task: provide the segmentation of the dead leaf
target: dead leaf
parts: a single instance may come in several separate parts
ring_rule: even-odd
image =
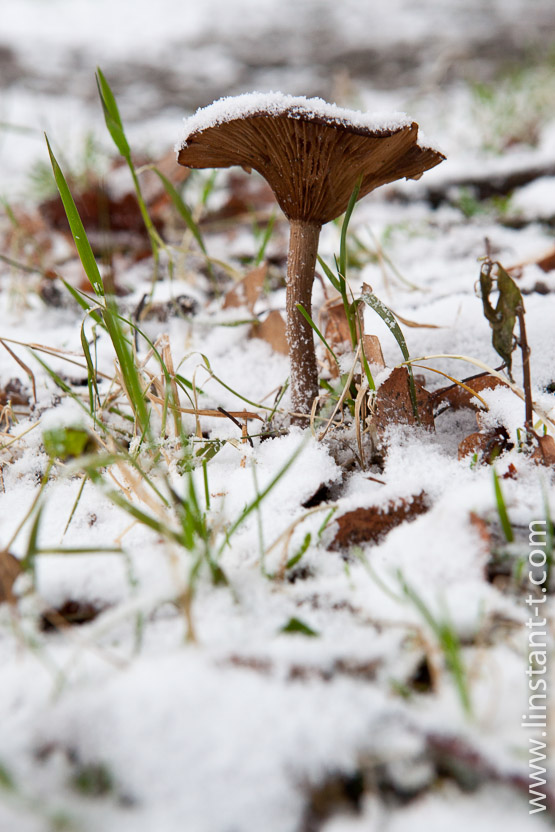
[[[396,367],[377,390],[372,419],[372,426],[380,437],[391,424],[406,424],[413,425],[417,424],[414,413],[410,392],[409,375],[406,367]],[[415,382],[417,407],[421,426],[432,430],[435,429],[431,394],[424,388]]]
[[[545,272],[547,272],[555,270],[555,247],[548,252],[539,259],[537,261],[537,266]]]
[[[248,272],[243,279],[230,290],[224,298],[223,309],[246,306],[252,314],[254,307],[261,294],[268,267],[266,263]]]
[[[7,602],[13,604],[16,600],[13,594],[13,586],[17,578],[22,572],[20,561],[5,549],[0,552],[0,603]]]
[[[340,347],[347,346],[351,348],[352,343],[349,325],[342,300],[338,300],[334,302],[326,305],[323,314],[325,321],[324,335],[327,341],[334,350]]]
[[[362,345],[365,357],[370,365],[376,366],[382,369],[386,367],[380,341],[377,335],[362,335]]]
[[[405,522],[409,522],[429,510],[430,506],[426,493],[422,492],[408,499],[393,500],[384,506],[374,506],[367,508],[359,508],[344,514],[337,519],[338,530],[330,546],[331,549],[338,549],[365,542],[379,543],[391,530]]]
[[[483,464],[491,464],[499,456],[506,451],[514,447],[506,430],[503,426],[499,426],[490,430],[471,434],[461,441],[458,450],[458,457],[460,461],[471,454],[477,454],[478,461]]]
[[[555,270],[555,247],[553,247],[538,256],[535,256],[529,259],[521,261],[509,269],[512,274],[514,270],[518,270],[527,265],[533,264],[538,266],[542,271],[547,272]]]
[[[536,436],[538,444],[531,457],[536,463],[551,466],[555,465],[555,440],[551,435]]]
[[[518,477],[518,472],[514,464],[510,463],[507,470],[502,477],[504,479],[511,479],[516,480]]]
[[[41,630],[45,632],[66,627],[72,625],[81,625],[89,622],[95,619],[106,607],[106,605],[97,605],[87,601],[67,600],[60,607],[47,610],[42,614],[40,624]]]
[[[144,237],[148,234],[135,195],[129,192],[120,197],[111,196],[107,188],[99,183],[93,183],[88,189],[79,191],[74,189],[73,194],[76,206],[84,226],[87,232],[96,231],[108,232],[127,231]],[[39,212],[52,229],[69,232],[69,225],[60,196],[56,196],[43,202],[39,206]]]
[[[514,281],[500,263],[487,260],[482,265],[480,276],[480,284],[483,312],[490,325],[492,332],[492,345],[505,363],[510,377],[512,365],[512,354],[516,346],[514,335],[514,330],[518,312],[524,310],[521,293]],[[495,288],[498,293],[496,306],[493,308],[490,297],[493,287],[492,269],[494,265],[497,270]]]
[[[453,384],[438,389],[431,393],[432,401],[435,409],[440,405],[448,405],[451,409],[456,410],[463,408],[471,409],[476,411],[480,409],[478,401],[469,390],[457,384]],[[475,393],[480,393],[485,390],[493,389],[500,386],[508,386],[504,380],[486,373],[464,380],[464,385]]]
[[[477,532],[479,536],[485,545],[487,551],[489,552],[491,548],[491,532],[488,523],[479,515],[473,511],[470,511],[469,516],[470,523]]]
[[[275,352],[286,355],[288,354],[288,345],[286,333],[286,325],[284,320],[278,310],[272,310],[264,321],[253,324],[249,334],[251,338],[257,338],[267,341]]]

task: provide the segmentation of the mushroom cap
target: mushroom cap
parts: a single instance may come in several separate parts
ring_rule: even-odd
[[[193,168],[215,168],[239,165],[249,171],[254,168],[264,177],[272,189],[281,208],[288,219],[323,224],[344,213],[358,179],[363,175],[359,199],[377,187],[401,178],[418,178],[445,158],[439,150],[418,141],[418,125],[403,114],[383,116],[344,109],[315,98],[294,97],[276,93],[253,93],[222,99],[201,110],[185,122],[185,137],[177,147],[179,164]]]

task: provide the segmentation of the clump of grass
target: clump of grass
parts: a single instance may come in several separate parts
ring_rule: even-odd
[[[463,710],[468,717],[472,716],[472,705],[468,683],[468,677],[461,651],[460,641],[451,621],[445,616],[441,618],[435,616],[415,589],[413,589],[399,572],[399,580],[404,594],[420,613],[434,634],[443,653],[446,668],[453,678]]]
[[[555,106],[555,54],[545,56],[542,62],[526,63],[506,70],[491,83],[478,82],[471,85],[473,115],[484,148],[494,153],[501,153],[514,144],[534,145],[538,142],[543,124],[551,117]]]

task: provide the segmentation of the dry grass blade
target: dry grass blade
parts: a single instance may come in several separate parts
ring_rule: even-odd
[[[203,416],[219,418],[228,418],[229,415],[239,419],[257,419],[264,422],[264,419],[257,413],[245,410],[241,411],[228,411],[224,412],[212,409],[192,408],[177,407],[169,403],[168,408],[177,410],[181,413],[197,416]],[[163,405],[165,403],[164,399],[149,392],[148,399],[155,403]]]
[[[319,436],[317,441],[322,441],[329,430],[338,411],[339,411],[348,395],[350,390],[350,386],[354,376],[356,366],[360,358],[361,346],[359,342],[351,369],[344,385],[343,390],[329,419],[326,426]]]
[[[16,362],[24,371],[27,375],[31,383],[33,392],[33,396],[35,405],[37,401],[36,390],[36,384],[35,377],[33,373],[29,367],[23,362],[5,342],[5,340],[0,338],[0,342],[5,349],[12,357]]]
[[[426,366],[413,363],[412,366],[431,371],[448,379],[455,385],[465,390],[473,397],[477,398],[485,408],[485,410],[489,410],[489,407],[483,398],[475,391],[463,382],[444,372],[435,368],[426,367]]]

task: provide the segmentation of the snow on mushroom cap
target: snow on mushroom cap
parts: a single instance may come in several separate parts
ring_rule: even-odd
[[[320,98],[307,98],[303,96],[292,96],[277,92],[264,93],[254,92],[246,94],[221,98],[205,108],[201,108],[192,116],[185,120],[185,130],[181,141],[176,146],[176,152],[186,146],[188,137],[192,134],[226,122],[261,114],[275,116],[286,114],[292,118],[296,117],[338,125],[348,126],[357,130],[373,132],[388,132],[411,126],[412,120],[404,113],[364,113],[360,111],[343,108],[327,102]]]

